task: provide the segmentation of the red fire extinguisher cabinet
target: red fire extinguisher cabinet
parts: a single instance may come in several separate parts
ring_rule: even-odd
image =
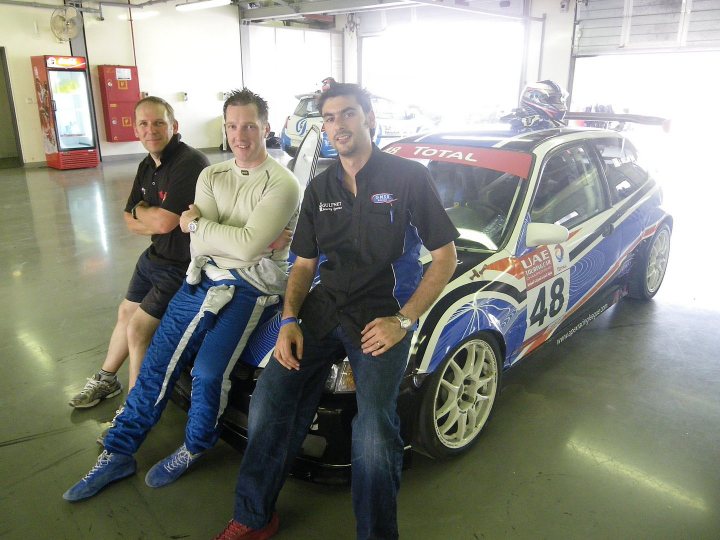
[[[133,131],[133,120],[134,106],[140,98],[140,94],[137,67],[133,66],[105,65],[98,65],[99,82],[103,111],[103,115],[107,142],[125,142],[138,140]]]

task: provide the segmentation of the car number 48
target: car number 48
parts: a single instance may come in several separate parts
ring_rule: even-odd
[[[552,323],[562,318],[567,310],[568,290],[568,277],[566,273],[545,282],[527,292],[528,319],[526,337],[532,336]]]

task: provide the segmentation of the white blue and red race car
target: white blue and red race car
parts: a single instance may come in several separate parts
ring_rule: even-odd
[[[635,147],[624,135],[607,129],[559,128],[516,134],[508,130],[424,134],[405,138],[386,147],[383,151],[422,162],[429,169],[442,202],[461,235],[456,244],[459,262],[456,272],[437,301],[419,321],[398,405],[406,444],[434,457],[464,452],[476,441],[491,413],[499,393],[502,373],[546,343],[561,344],[626,295],[643,299],[651,299],[661,286],[667,265],[673,220],[662,208],[662,191],[640,162]],[[295,466],[295,474],[322,481],[345,475],[350,467],[351,420],[356,412],[351,369],[347,360],[333,368],[314,423]],[[279,326],[279,315],[270,319],[255,333],[236,366],[230,404],[223,418],[225,438],[243,447],[248,405],[257,376],[270,357]],[[188,378],[180,381],[175,397],[182,402],[190,395]],[[420,261],[429,264],[429,255],[423,254]]]

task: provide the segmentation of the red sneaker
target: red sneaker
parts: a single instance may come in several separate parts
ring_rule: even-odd
[[[265,540],[271,538],[278,531],[279,525],[279,518],[277,512],[274,512],[269,523],[261,529],[252,529],[234,520],[230,521],[224,531],[219,535],[213,538],[215,540]]]

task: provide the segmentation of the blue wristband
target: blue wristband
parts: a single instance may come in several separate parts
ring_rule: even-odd
[[[281,328],[286,325],[299,322],[297,321],[299,320],[295,317],[287,317],[289,318],[282,319],[280,323],[280,328]]]

